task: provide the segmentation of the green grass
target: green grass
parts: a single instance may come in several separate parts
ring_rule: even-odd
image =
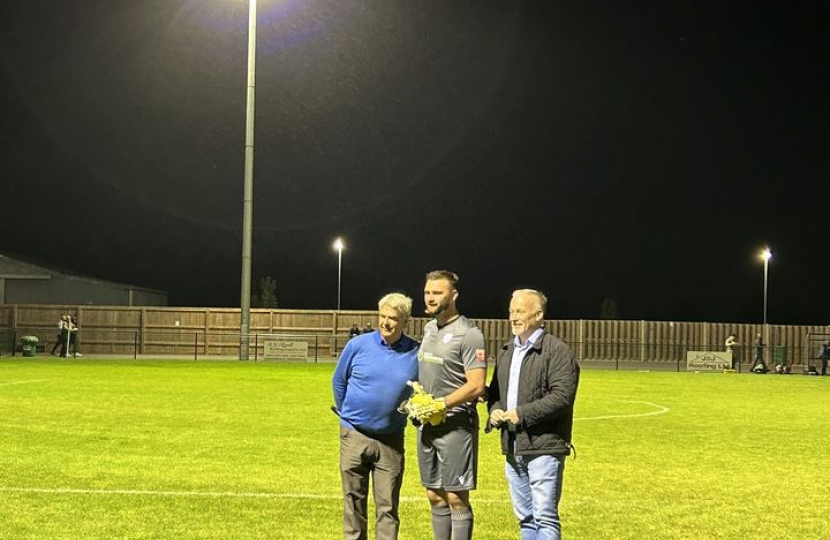
[[[222,362],[1,359],[0,364],[0,539],[341,539],[337,435],[337,420],[329,410],[332,366]],[[830,379],[796,376],[584,371],[577,405],[575,431],[578,458],[567,461],[562,512],[566,539],[777,539],[810,540],[830,537],[827,515],[830,487],[826,467],[830,438]],[[473,496],[477,539],[519,538],[510,507],[496,435],[482,435],[479,488]],[[418,481],[413,431],[408,432],[408,462],[402,502],[402,539],[431,539],[428,508]]]

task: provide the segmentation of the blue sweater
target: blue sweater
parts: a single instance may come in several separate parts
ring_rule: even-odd
[[[405,335],[390,348],[382,339],[379,331],[352,338],[343,350],[334,373],[332,382],[335,404],[339,411],[342,426],[371,433],[385,434],[403,431],[406,425],[406,416],[396,410],[401,402],[410,397],[412,390],[405,382],[418,379],[417,351],[419,343]]]

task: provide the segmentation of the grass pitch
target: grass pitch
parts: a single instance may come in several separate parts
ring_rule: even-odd
[[[341,539],[337,421],[330,411],[332,365],[110,360],[2,359],[0,363],[0,540],[185,539]],[[583,371],[576,412],[575,437],[578,458],[567,460],[562,509],[565,538],[577,540],[667,539],[814,540],[830,537],[827,515],[830,493],[826,464],[830,440],[830,377]],[[506,487],[496,434],[481,436],[479,489],[473,494],[477,540],[519,538]],[[407,436],[408,462],[402,502],[402,539],[431,539],[428,508],[418,481],[412,429]]]

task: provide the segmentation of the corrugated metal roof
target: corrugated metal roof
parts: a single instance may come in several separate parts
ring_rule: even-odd
[[[168,291],[133,285],[87,276],[80,275],[64,269],[49,268],[26,257],[0,253],[0,277],[8,279],[50,279],[58,276],[66,279],[82,281],[89,283],[106,285],[117,288],[167,295]]]

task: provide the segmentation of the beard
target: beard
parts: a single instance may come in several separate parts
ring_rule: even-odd
[[[433,309],[433,311],[430,311],[430,306],[426,306],[425,312],[432,317],[436,317],[442,313],[448,310],[450,306],[450,301],[448,298],[447,300],[436,305]]]

